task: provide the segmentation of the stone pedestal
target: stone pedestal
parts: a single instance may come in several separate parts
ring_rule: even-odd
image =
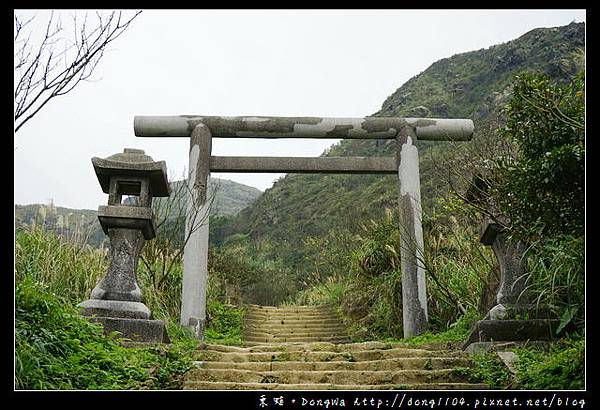
[[[105,330],[105,335],[112,331],[117,331],[127,338],[135,342],[154,343],[171,343],[166,330],[165,323],[160,320],[134,319],[107,317],[90,317],[93,322],[101,323]]]
[[[125,337],[134,341],[145,342],[169,342],[164,322],[159,320],[152,320],[152,315],[149,309],[143,302],[141,291],[136,280],[136,271],[139,254],[145,242],[142,231],[136,229],[110,228],[108,232],[110,242],[108,255],[110,263],[106,276],[98,283],[91,293],[91,298],[79,304],[82,315],[92,317],[92,320],[103,324],[106,333],[113,331],[118,331]]]

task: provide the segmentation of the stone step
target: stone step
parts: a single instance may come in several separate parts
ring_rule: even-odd
[[[274,343],[292,344],[296,344],[305,343],[301,341],[289,342],[275,342],[271,341],[267,342],[247,341],[247,340],[243,342],[243,343],[245,347],[259,347],[267,345],[271,345]],[[335,341],[335,343],[347,343],[351,341],[349,340],[342,340],[341,342],[339,341]],[[324,341],[323,343],[329,343],[328,341]],[[308,342],[312,343],[315,341],[309,341]]]
[[[311,334],[328,332],[331,333],[338,333],[347,334],[346,328],[341,326],[323,326],[317,327],[317,326],[308,328],[306,327],[290,327],[282,325],[283,326],[245,326],[243,330],[246,333],[264,333],[272,335],[277,334]]]
[[[337,344],[325,342],[307,343],[280,343],[269,345],[263,345],[255,347],[243,347],[214,344],[205,344],[203,349],[225,352],[242,352],[250,353],[255,352],[308,351],[345,352],[373,350],[405,349],[412,350],[429,350],[442,351],[451,349],[431,349],[420,346],[416,347],[408,344],[396,342],[390,342],[371,341],[367,342],[361,342],[342,344]],[[468,354],[460,352],[466,356]]]
[[[303,337],[308,335],[313,336],[342,336],[347,337],[347,333],[343,330],[336,329],[332,330],[328,329],[316,329],[310,332],[305,331],[301,330],[272,331],[266,331],[266,329],[244,329],[244,337],[255,337],[264,338],[275,337],[284,338],[298,336],[303,336]]]
[[[187,372],[186,381],[203,381],[226,382],[303,384],[312,383],[339,384],[404,384],[427,383],[452,383],[464,381],[464,372],[460,368],[436,370],[397,370],[393,371],[345,370],[317,371],[297,371],[293,370],[269,371],[260,372],[248,370],[224,369],[199,369],[193,369]]]
[[[244,315],[245,320],[260,322],[272,322],[291,321],[297,322],[306,321],[308,322],[313,321],[336,321],[341,323],[343,321],[338,316],[332,315],[290,315]]]
[[[288,320],[280,320],[244,320],[244,327],[271,327],[278,328],[287,327],[297,329],[317,329],[323,327],[340,327],[345,329],[346,327],[342,321],[337,319],[325,320],[317,321]]]
[[[334,325],[343,325],[342,320],[336,318],[324,319],[299,319],[295,318],[273,319],[264,319],[245,318],[244,323],[251,326],[268,325],[291,325],[301,327],[325,326]]]
[[[426,383],[408,384],[378,384],[374,385],[356,384],[327,384],[323,383],[303,384],[256,383],[222,382],[196,381],[185,381],[183,388],[185,390],[482,390],[489,389],[489,386],[484,384],[458,383],[442,383],[430,384]]]
[[[246,342],[252,342],[269,344],[270,343],[307,342],[321,342],[342,343],[346,343],[351,340],[346,336],[288,336],[284,337],[274,336],[270,336],[268,337],[245,337],[244,340]]]
[[[332,326],[345,326],[342,320],[337,318],[319,319],[293,319],[295,318],[287,319],[260,319],[246,318],[244,321],[244,326],[282,326],[305,327]]]
[[[269,306],[249,305],[245,308],[247,312],[265,312],[269,313],[276,312],[298,312],[302,313],[307,312],[334,312],[333,307],[325,305],[315,306],[285,306],[279,307]]]
[[[301,350],[283,351],[256,351],[252,352],[244,351],[229,351],[207,350],[198,351],[194,355],[194,360],[205,361],[238,362],[259,362],[282,361],[302,361],[306,362],[321,361],[366,361],[381,360],[397,358],[432,358],[436,357],[453,358],[467,358],[468,354],[461,351],[432,351],[420,349],[416,349],[398,348],[400,349],[349,351],[342,352],[328,351],[305,351]],[[263,347],[257,346],[253,348]]]
[[[257,308],[246,308],[245,311],[246,313],[267,314],[336,314],[336,311],[330,308],[297,308],[275,309],[271,309],[265,308],[261,309]]]
[[[223,362],[217,361],[195,362],[195,364],[198,368],[211,369],[230,369],[260,371],[260,372],[286,370],[309,371],[350,370],[403,370],[414,369],[431,370],[448,369],[458,367],[469,367],[471,362],[468,358],[458,357],[434,357],[428,358],[410,357],[408,358],[396,358],[381,360],[350,362],[352,361],[327,361],[329,362],[317,361],[308,362],[302,361],[282,361],[260,362]]]

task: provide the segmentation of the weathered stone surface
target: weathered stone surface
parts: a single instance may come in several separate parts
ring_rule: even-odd
[[[512,374],[516,374],[517,372],[516,365],[518,361],[518,357],[514,352],[506,351],[500,351],[495,353],[497,354],[497,355],[504,364]]]
[[[263,307],[254,305],[247,308],[244,324],[244,340],[246,344],[253,343],[304,342],[323,342],[344,343],[350,341],[342,321],[330,307],[324,306],[300,306],[275,308],[277,307]],[[311,321],[309,325],[297,326],[307,321]]]
[[[162,197],[169,196],[170,192],[170,187],[168,183],[166,167],[165,161],[160,161],[154,162],[150,156],[144,154],[144,150],[139,150],[126,148],[123,153],[117,153],[105,159],[97,157],[92,157],[92,164],[104,193],[109,193],[111,178],[116,176],[125,177],[142,177],[149,178],[152,196],[157,197]]]
[[[82,309],[81,314],[86,316],[112,317],[116,318],[151,319],[151,313],[149,309],[145,304],[138,302],[111,300],[90,299],[83,302],[78,305]]]
[[[98,299],[142,302],[141,290],[137,284],[136,277],[136,271],[139,254],[145,242],[143,235],[139,230],[116,228],[110,228],[109,233],[110,242],[108,256],[110,263],[107,274],[98,284],[91,293],[91,299]]]
[[[403,118],[397,117],[330,118],[322,117],[260,117],[256,116],[236,117],[183,115],[179,116],[134,116],[134,132],[137,137],[189,137],[196,126],[201,123],[209,127],[213,137],[238,138],[350,138],[395,139],[400,129],[407,125],[414,128],[417,138],[425,140],[446,140],[463,141],[471,139],[474,128],[472,120],[468,119]]]
[[[377,384],[373,385],[357,384],[338,384],[316,383],[287,384],[279,383],[259,383],[227,382],[190,381],[185,383],[184,390],[312,390],[415,390],[480,390],[489,389],[489,386],[483,384],[461,383],[426,383],[404,384]]]
[[[526,261],[524,257],[525,247],[520,241],[509,237],[505,229],[497,223],[487,220],[482,227],[480,242],[491,247],[499,263],[500,271],[500,282],[496,297],[497,305],[493,306],[483,319],[475,324],[468,339],[462,348],[472,351],[483,348],[479,346],[470,348],[469,345],[485,342],[499,342],[551,340],[556,337],[556,330],[560,322],[551,306],[527,304],[527,296],[524,291],[527,280]]]
[[[194,354],[196,368],[185,374],[184,389],[267,389],[281,390],[285,389],[304,390],[339,389],[347,390],[398,389],[487,389],[487,385],[469,383],[466,374],[472,362],[466,353],[459,351],[431,350],[411,348],[398,343],[374,342],[346,344],[318,343],[275,344],[252,347],[240,347],[208,344]]]
[[[128,318],[103,317],[91,317],[90,320],[103,324],[105,334],[116,331],[122,334],[122,336],[138,342],[145,342],[150,343],[154,342],[161,343],[170,343],[164,322],[160,320],[134,319]]]
[[[484,320],[504,320],[508,319],[517,320],[519,319],[523,320],[534,319],[558,319],[557,315],[552,307],[548,305],[543,305],[525,304],[521,305],[513,304],[498,304],[491,309],[484,318]]]
[[[494,341],[499,342],[508,341],[551,340],[556,338],[556,331],[559,325],[560,321],[551,319],[536,319],[534,320],[482,320],[477,322],[473,327],[469,337],[463,346],[463,351],[470,344],[478,342],[489,342]]]
[[[524,257],[525,247],[523,243],[516,239],[509,237],[506,231],[501,228],[498,224],[488,220],[484,223],[480,240],[485,245],[490,245],[498,261],[501,277],[496,299],[498,304],[514,304],[518,301],[523,302],[523,293],[527,280],[527,272],[526,261]]]
[[[188,239],[184,248],[181,316],[180,321],[181,325],[191,327],[198,338],[203,340],[206,321],[206,295],[208,276],[209,211],[210,203],[207,199],[208,179],[210,175],[209,160],[211,155],[212,143],[211,132],[207,126],[200,124],[194,129],[190,138],[189,165],[189,174],[188,179],[189,193],[185,235]]]
[[[397,141],[398,145],[397,161],[399,180],[399,190],[400,226],[402,286],[403,324],[404,338],[415,336],[426,331],[428,319],[426,290],[425,271],[422,261],[424,247],[421,220],[421,203],[418,150],[413,143],[415,136],[414,129],[405,126],[398,135]]]
[[[155,162],[141,150],[126,148],[123,153],[116,154],[106,159],[92,158],[94,168],[104,192],[109,193],[108,206],[100,206],[98,216],[104,232],[109,236],[109,267],[107,273],[91,292],[90,299],[79,304],[82,316],[89,316],[92,320],[103,324],[105,332],[118,331],[125,337],[141,342],[169,342],[163,321],[151,320],[151,312],[143,302],[142,294],[136,279],[136,274],[139,255],[147,239],[152,239],[155,235],[151,205],[153,196],[169,196],[170,190],[167,180],[165,161]],[[135,200],[121,203],[122,195],[133,195]]]
[[[121,228],[133,230],[141,230],[146,240],[153,239],[156,235],[152,209],[143,207],[131,206],[119,206],[109,205],[107,206],[99,206],[97,215],[101,226],[105,234],[109,234],[109,228]]]
[[[504,351],[515,348],[520,347],[535,347],[539,349],[546,350],[550,347],[550,341],[509,341],[507,342],[475,342],[468,345],[464,350],[466,353],[473,354],[479,354],[487,352],[496,351]]]
[[[233,157],[211,156],[210,161],[211,172],[247,172],[252,173],[275,172],[313,173],[376,174],[393,174],[397,173],[396,161],[394,157]]]

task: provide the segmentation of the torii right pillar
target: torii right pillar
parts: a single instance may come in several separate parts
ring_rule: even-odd
[[[415,145],[416,139],[415,129],[409,125],[401,128],[396,137],[397,145],[397,162],[399,182],[399,210],[401,254],[403,321],[403,337],[407,338],[418,335],[426,331],[428,320],[425,271],[423,261],[423,252],[424,248],[422,224],[421,225],[422,216],[418,149]]]

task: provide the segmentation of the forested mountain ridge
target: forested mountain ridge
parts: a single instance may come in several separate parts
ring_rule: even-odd
[[[585,67],[585,23],[572,23],[567,26],[535,29],[514,40],[484,49],[459,54],[440,60],[408,81],[385,100],[380,111],[372,115],[377,116],[433,117],[446,118],[472,118],[476,128],[497,114],[509,97],[511,81],[517,73],[525,71],[543,73],[556,80],[567,80]],[[266,239],[277,244],[285,261],[298,269],[306,256],[302,251],[304,239],[325,235],[329,230],[341,227],[353,230],[371,218],[380,218],[387,209],[395,209],[398,189],[397,178],[393,176],[347,175],[309,175],[289,174],[278,181],[250,206],[232,218],[219,221],[212,231],[213,241],[219,243],[229,236],[237,233],[248,234],[255,240]],[[435,158],[449,143],[418,142],[420,150],[421,186],[424,212],[428,212],[436,190],[441,189],[431,168]],[[379,155],[395,155],[395,140],[344,140],[324,152],[326,156]]]
[[[76,209],[57,207],[51,204],[42,204],[15,205],[15,228],[18,229],[26,226],[41,225],[47,230],[53,230],[64,236],[86,241],[93,246],[99,246],[106,238],[98,222],[96,210]],[[209,189],[215,193],[210,215],[233,215],[250,204],[260,195],[261,191],[255,188],[224,179],[210,178]],[[176,194],[178,198],[171,198],[178,203],[173,208],[184,207],[187,190],[178,188],[182,181],[171,181],[172,193]]]

